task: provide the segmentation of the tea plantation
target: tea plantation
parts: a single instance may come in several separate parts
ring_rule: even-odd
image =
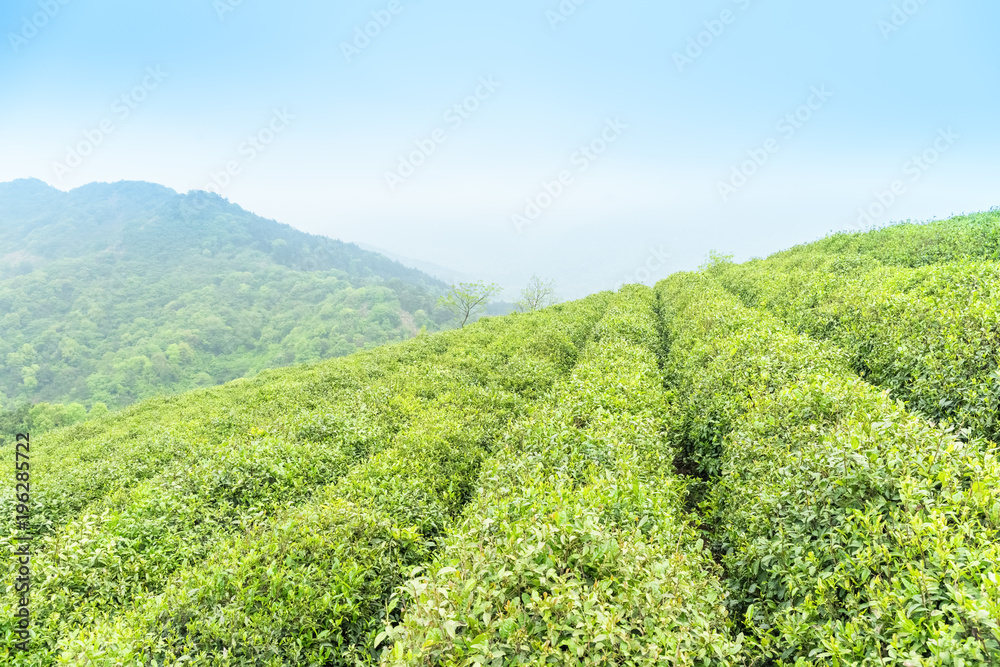
[[[316,364],[276,370],[214,388],[150,401],[36,438],[31,450],[31,639],[28,652],[17,650],[14,453],[5,447],[0,487],[4,585],[0,589],[0,665],[486,666],[491,665],[953,666],[1000,665],[1000,373],[1000,214],[990,213],[830,238],[740,265],[717,260],[699,272],[675,274],[652,288],[635,285],[533,313],[510,315]]]

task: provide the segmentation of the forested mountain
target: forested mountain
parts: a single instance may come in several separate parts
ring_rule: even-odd
[[[143,182],[95,183],[64,193],[34,179],[0,184],[0,407],[7,410],[29,402],[78,403],[90,409],[97,402],[115,408],[149,396],[217,384],[267,368],[334,357],[413,336],[423,327],[436,331],[449,316],[435,310],[436,297],[447,286],[428,275],[351,244],[308,234],[250,213],[216,195],[200,192],[183,195],[164,187]],[[49,421],[60,422],[58,409]]]

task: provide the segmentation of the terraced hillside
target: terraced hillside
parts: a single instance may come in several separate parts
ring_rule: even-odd
[[[701,272],[677,274],[652,287],[632,286],[533,313],[486,319],[466,328],[137,405],[84,424],[47,433],[32,446],[30,507],[33,542],[30,652],[15,650],[14,559],[4,559],[0,660],[10,665],[747,665],[1000,665],[1000,463],[996,450],[1000,347],[996,244],[1000,223],[993,212],[924,226],[907,226],[829,239],[740,265],[718,262]],[[3,545],[15,549],[13,461],[3,466]]]

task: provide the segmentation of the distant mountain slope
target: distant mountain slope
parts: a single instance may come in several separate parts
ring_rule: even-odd
[[[65,193],[32,178],[0,184],[0,260],[0,278],[55,260],[111,250],[135,260],[135,254],[167,260],[171,254],[193,250],[230,255],[250,249],[268,256],[273,263],[297,270],[341,270],[351,279],[376,278],[400,280],[437,289],[444,286],[439,280],[381,255],[340,241],[304,233],[286,225],[251,214],[240,207],[210,193],[193,192],[183,196],[166,187],[142,182],[93,183]],[[12,252],[27,255],[20,262],[4,256]],[[146,267],[154,270],[170,264],[166,261]]]
[[[34,179],[0,184],[0,409],[27,401],[103,403],[116,408],[153,395],[224,382],[269,367],[333,357],[415,335],[422,326],[435,331],[448,316],[435,310],[435,297],[447,287],[435,278],[352,244],[308,234],[252,214],[215,195],[199,192],[182,195],[162,186],[140,182],[96,183],[64,193]]]
[[[474,281],[475,277],[456,270],[433,263],[394,253],[373,245],[362,243],[357,243],[358,246],[364,249],[384,256],[394,260],[405,266],[421,271],[445,282],[453,284]]]

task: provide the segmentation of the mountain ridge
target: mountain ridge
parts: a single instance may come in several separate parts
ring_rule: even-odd
[[[95,404],[123,407],[141,398],[220,383],[274,366],[320,360],[411,337],[422,329],[439,330],[449,315],[436,307],[436,297],[448,287],[440,280],[351,243],[307,233],[247,211],[217,195],[199,191],[182,194],[164,186],[141,181],[90,184],[64,192],[33,178],[0,183],[0,409],[40,402]]]
[[[0,184],[0,247],[30,251],[19,244],[28,244],[51,253],[64,239],[47,238],[44,233],[30,237],[45,225],[46,218],[58,213],[64,213],[67,206],[93,208],[96,201],[103,204],[98,212],[115,217],[101,221],[80,220],[76,215],[69,220],[84,223],[72,230],[60,225],[57,233],[76,232],[77,241],[92,249],[95,243],[117,241],[143,243],[148,241],[141,233],[129,238],[118,238],[135,218],[147,217],[137,231],[153,232],[160,216],[179,224],[162,231],[199,231],[190,223],[211,221],[208,216],[226,216],[240,218],[250,233],[237,247],[281,241],[293,246],[286,250],[284,245],[259,248],[277,262],[298,270],[350,270],[349,255],[379,269],[369,274],[393,277],[439,289],[447,287],[442,281],[377,253],[363,249],[355,244],[298,230],[290,225],[257,215],[215,194],[197,190],[182,194],[166,186],[142,181],[95,182],[67,191],[61,191],[37,179],[20,179]],[[12,215],[34,216],[20,225],[21,238],[14,236],[7,223]],[[317,244],[319,251],[311,251],[308,258],[294,257],[295,251],[303,252],[308,244]],[[186,249],[176,241],[159,251]],[[26,203],[18,200],[11,201],[11,195],[37,199]],[[0,266],[0,278],[6,276]],[[96,238],[88,235],[97,231]]]

